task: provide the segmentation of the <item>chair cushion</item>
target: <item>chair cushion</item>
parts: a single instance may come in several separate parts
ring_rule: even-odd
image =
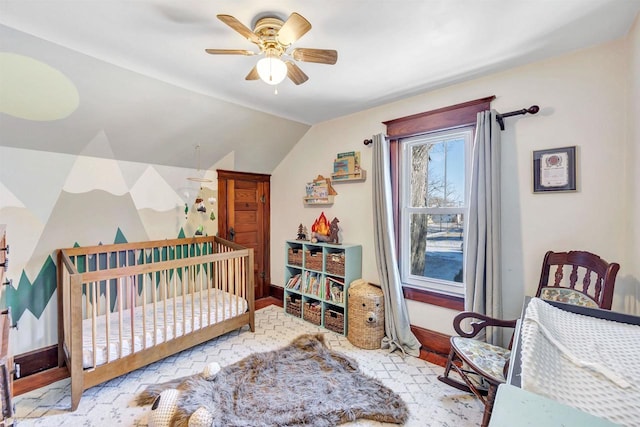
[[[540,298],[544,300],[573,304],[572,305],[584,306],[594,308],[599,308],[598,304],[588,296],[578,291],[569,288],[553,287],[543,287],[540,293]]]
[[[503,373],[504,367],[511,354],[510,350],[481,341],[469,338],[457,337],[451,337],[451,344],[459,355],[481,375],[486,377],[496,383],[503,383],[506,381]]]

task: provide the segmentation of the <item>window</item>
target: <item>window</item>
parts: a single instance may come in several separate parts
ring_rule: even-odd
[[[467,167],[473,136],[473,128],[467,128],[431,133],[424,135],[400,140],[401,151],[400,172],[400,240],[401,247],[400,270],[403,283],[447,294],[464,296],[463,269],[463,253],[464,223],[468,206],[468,178]]]
[[[384,122],[391,145],[392,188],[395,208],[394,213],[399,260],[405,298],[458,310],[464,309],[464,292],[463,275],[459,274],[462,263],[463,247],[456,253],[443,249],[452,248],[464,239],[465,214],[468,204],[468,177],[467,162],[471,156],[470,151],[478,112],[489,109],[491,101],[496,97],[491,96]],[[418,167],[420,156],[427,157],[422,163],[422,172],[416,171],[416,184],[410,185],[411,175],[406,176],[406,185],[403,171],[411,170],[411,162],[415,159]],[[411,226],[427,235],[411,240]],[[412,271],[411,251],[423,257],[423,261],[415,260]],[[416,202],[411,201],[411,197],[416,197]],[[421,264],[417,261],[424,262],[424,270]]]

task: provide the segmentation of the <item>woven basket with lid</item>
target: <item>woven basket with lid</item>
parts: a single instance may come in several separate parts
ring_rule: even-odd
[[[348,331],[347,338],[355,346],[366,349],[377,349],[381,347],[381,341],[385,334],[384,325],[384,304],[383,293],[380,288],[370,284],[363,280],[359,279],[351,283],[348,292]]]

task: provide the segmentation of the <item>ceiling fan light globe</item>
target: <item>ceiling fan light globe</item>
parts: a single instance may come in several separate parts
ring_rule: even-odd
[[[259,60],[256,65],[258,74],[265,83],[272,85],[276,85],[282,82],[287,77],[287,68],[284,62],[278,58],[274,57],[266,57]]]

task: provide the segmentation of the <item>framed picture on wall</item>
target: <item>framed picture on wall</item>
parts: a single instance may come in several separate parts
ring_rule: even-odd
[[[571,146],[559,148],[533,151],[533,193],[576,191],[576,146]]]

